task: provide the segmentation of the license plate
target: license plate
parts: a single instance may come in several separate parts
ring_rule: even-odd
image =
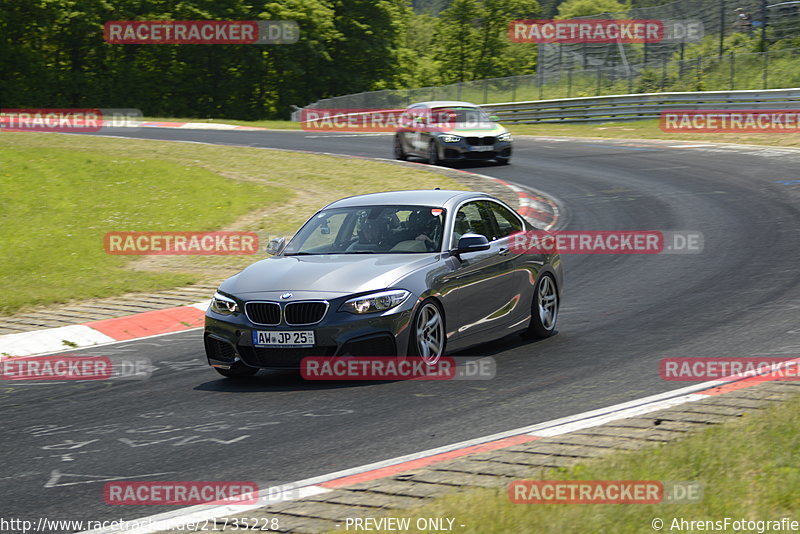
[[[313,347],[315,343],[314,330],[310,331],[252,331],[253,343],[256,346],[281,347]]]
[[[494,146],[472,146],[471,149],[473,151],[490,151],[494,150]]]

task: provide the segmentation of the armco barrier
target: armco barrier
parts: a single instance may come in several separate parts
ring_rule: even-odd
[[[692,110],[743,110],[766,109],[800,110],[800,88],[783,89],[688,92],[647,93],[517,102],[483,104],[479,106],[500,118],[500,122],[513,123],[554,123],[628,121],[659,118],[662,111],[671,109]],[[292,113],[292,120],[299,121],[300,112],[300,107]],[[308,109],[320,107],[313,103]]]
[[[659,118],[662,111],[671,109],[694,110],[732,110],[781,109],[800,110],[800,88],[787,89],[691,92],[649,93],[520,102],[485,104],[480,107],[500,117],[500,122],[515,123],[549,123],[626,121]]]

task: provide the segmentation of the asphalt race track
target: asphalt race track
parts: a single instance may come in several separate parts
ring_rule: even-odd
[[[800,182],[800,157],[772,151],[712,151],[702,148],[676,148],[664,144],[517,139],[511,166],[477,163],[463,168],[536,188],[555,196],[564,204],[567,230],[692,230],[704,233],[705,251],[692,255],[573,255],[565,258],[567,284],[556,337],[533,343],[514,336],[464,353],[494,356],[498,374],[493,381],[421,381],[382,383],[306,383],[291,374],[274,372],[243,382],[224,379],[205,365],[200,330],[79,351],[75,354],[140,356],[150,358],[157,368],[150,380],[76,383],[0,383],[0,416],[4,429],[0,491],[5,517],[97,520],[132,519],[172,509],[164,506],[105,506],[102,491],[105,480],[198,480],[254,481],[263,486],[276,485],[602,407],[689,385],[659,379],[658,360],[670,356],[800,356]],[[383,135],[354,136],[297,132],[144,129],[128,134],[133,137],[307,150],[391,158],[391,137]]]

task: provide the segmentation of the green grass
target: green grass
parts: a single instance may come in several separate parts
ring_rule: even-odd
[[[196,280],[190,273],[128,273],[123,269],[129,259],[103,253],[103,235],[110,231],[212,230],[231,222],[236,215],[266,204],[277,204],[288,191],[236,182],[204,169],[150,158],[135,158],[82,150],[9,146],[2,144],[0,148],[1,174],[0,225],[3,229],[0,241],[5,252],[0,260],[0,279],[6,291],[0,309],[4,314],[26,306],[79,297],[92,297],[153,287],[185,284]]]
[[[465,534],[523,533],[564,533],[587,534],[596,533],[637,534],[651,531],[652,518],[661,518],[665,523],[663,531],[667,533],[674,518],[696,519],[775,520],[785,517],[796,519],[800,504],[800,439],[796,436],[800,423],[800,395],[791,400],[724,425],[716,426],[681,441],[638,452],[618,453],[568,469],[553,470],[542,473],[541,479],[576,480],[634,480],[697,481],[705,485],[702,502],[690,504],[661,504],[597,505],[557,504],[543,505],[510,503],[505,489],[472,491],[437,499],[424,507],[386,514],[392,517],[455,517],[458,532]]]
[[[8,314],[36,306],[110,296],[132,291],[163,289],[204,280],[219,280],[266,256],[109,256],[103,249],[103,236],[109,231],[191,231],[238,230],[259,232],[262,250],[269,236],[290,235],[316,210],[335,199],[356,194],[397,189],[428,188],[465,188],[443,175],[365,160],[250,148],[53,134],[3,132],[0,136],[0,251],[0,285],[5,289],[0,314]]]

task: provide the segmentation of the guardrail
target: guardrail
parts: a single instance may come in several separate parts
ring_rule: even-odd
[[[694,110],[736,110],[779,109],[800,110],[800,89],[787,89],[652,93],[590,97],[583,97],[549,100],[485,104],[479,106],[500,117],[500,122],[515,123],[554,123],[627,121],[659,118],[662,111],[671,109]]]

